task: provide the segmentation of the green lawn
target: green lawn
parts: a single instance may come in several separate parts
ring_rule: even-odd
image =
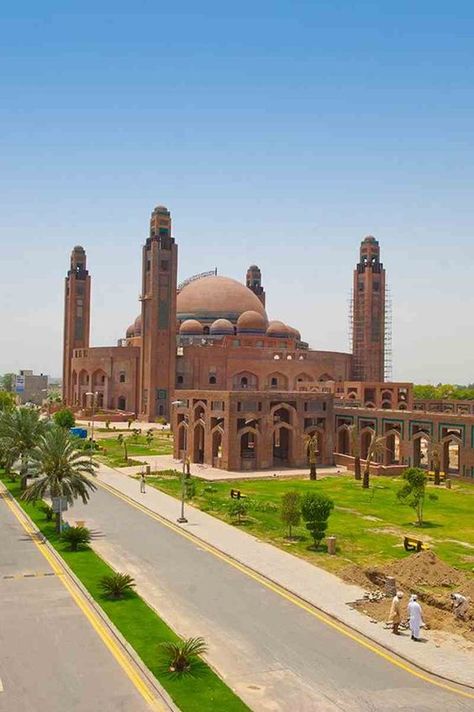
[[[402,536],[409,534],[428,540],[434,551],[449,564],[470,571],[474,569],[474,483],[453,483],[453,490],[429,486],[428,492],[436,491],[439,497],[437,502],[426,501],[425,512],[426,524],[421,529],[413,523],[416,519],[414,511],[397,500],[396,493],[403,482],[399,479],[372,477],[370,490],[365,490],[350,475],[320,479],[313,483],[308,480],[245,480],[229,483],[208,483],[193,477],[197,493],[191,504],[226,521],[231,521],[226,509],[230,499],[230,488],[238,489],[249,497],[250,507],[247,517],[240,526],[246,531],[332,571],[336,571],[351,563],[367,566],[381,564],[407,555],[403,547]],[[302,494],[308,490],[324,492],[334,500],[335,508],[330,516],[327,534],[337,536],[338,556],[331,557],[323,550],[316,552],[309,548],[312,542],[303,523],[292,531],[299,539],[289,542],[279,512],[282,493],[295,489]],[[174,496],[179,496],[180,486],[179,478],[161,477],[150,478],[150,484]]]
[[[173,451],[173,441],[172,437],[160,432],[154,436],[149,445],[144,435],[134,436],[131,433],[123,435],[126,442],[129,460],[133,460],[134,456],[147,456],[170,455]],[[97,442],[102,449],[98,453],[96,457],[100,461],[113,467],[122,467],[137,463],[131,462],[125,462],[124,455],[124,445],[116,438],[100,438]]]
[[[159,651],[159,643],[163,641],[178,641],[178,637],[154,611],[133,591],[122,600],[112,601],[104,597],[100,591],[98,583],[102,576],[112,573],[112,569],[91,548],[85,548],[77,552],[70,552],[56,533],[54,524],[46,521],[42,512],[34,506],[20,502],[23,508],[63,558],[147,666],[160,682],[183,712],[201,712],[205,710],[224,710],[231,712],[243,712],[249,709],[204,662],[199,663],[194,674],[180,677],[169,674],[166,663]],[[2,480],[12,494],[17,498],[20,492],[19,483],[11,483],[3,475]]]

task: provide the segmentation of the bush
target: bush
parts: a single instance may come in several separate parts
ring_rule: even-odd
[[[273,512],[278,511],[278,505],[271,501],[246,498],[246,504],[248,511],[263,512]]]
[[[298,526],[301,518],[301,499],[299,493],[295,491],[289,491],[282,496],[281,503],[281,513],[280,513],[282,522],[288,527],[288,535],[291,539],[292,533],[292,526]]]
[[[182,674],[190,671],[193,665],[196,663],[199,656],[207,652],[207,645],[202,637],[189,638],[181,642],[163,642],[160,646],[165,654],[169,657],[169,671]]]
[[[74,415],[71,410],[67,408],[63,408],[54,413],[53,418],[54,422],[60,427],[67,429],[73,428],[75,425],[75,419]]]
[[[86,545],[90,543],[91,537],[91,533],[89,529],[85,527],[77,526],[70,526],[63,532],[62,536],[63,540],[69,543],[71,551],[77,551],[80,545]]]
[[[405,481],[403,487],[397,492],[397,496],[400,502],[404,503],[413,508],[416,513],[419,527],[423,525],[424,506],[426,495],[426,486],[427,478],[425,472],[420,468],[408,468],[403,473],[402,477]],[[436,494],[429,494],[429,500],[437,500],[438,498]]]
[[[334,503],[327,495],[308,492],[303,497],[301,501],[301,513],[306,523],[306,527],[313,537],[315,548],[317,549],[325,535],[328,523],[328,519],[331,512],[334,507]]]
[[[113,573],[113,574],[102,577],[99,582],[99,586],[105,595],[110,598],[117,600],[122,598],[124,594],[132,591],[134,586],[136,585],[134,580],[130,575],[117,572]]]
[[[54,511],[52,507],[50,505],[44,504],[40,507],[41,510],[45,515],[47,521],[52,521],[54,515]]]
[[[246,501],[241,499],[237,499],[231,501],[228,505],[228,510],[229,514],[233,519],[238,518],[238,523],[241,524],[241,518],[247,514],[248,507]]]

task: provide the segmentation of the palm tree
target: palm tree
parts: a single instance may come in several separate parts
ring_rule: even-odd
[[[385,448],[385,436],[377,436],[375,432],[372,435],[366,458],[366,463],[364,469],[362,487],[365,488],[369,488],[369,484],[370,468],[371,462],[377,454],[380,454]]]
[[[305,445],[309,463],[310,467],[310,480],[317,480],[316,468],[318,449],[318,441],[317,434],[315,433],[312,435],[305,435]]]
[[[21,489],[25,490],[27,483],[29,461],[33,451],[38,444],[46,429],[45,423],[41,420],[37,411],[30,408],[23,407],[4,413],[0,421],[0,440],[5,448],[11,449],[21,460],[20,474],[21,482]]]
[[[169,671],[180,674],[185,673],[190,671],[193,665],[199,657],[207,652],[207,645],[202,637],[195,637],[176,642],[166,641],[161,643],[161,647],[163,651],[169,658]]]
[[[440,485],[441,456],[441,446],[436,444],[432,448],[432,459],[434,474],[434,485]]]
[[[349,430],[351,445],[351,452],[354,459],[354,475],[356,480],[361,480],[361,442],[360,433],[358,428],[356,424],[349,425]]]
[[[83,451],[76,449],[72,438],[66,429],[54,426],[42,436],[39,445],[31,452],[31,470],[41,476],[39,480],[34,482],[23,492],[22,497],[25,501],[34,502],[44,498],[48,493],[50,497],[65,497],[70,506],[76,498],[80,498],[85,505],[89,499],[91,491],[95,491],[96,485],[88,478],[94,475],[98,464],[85,455]],[[61,522],[59,513],[56,520],[57,530],[60,530]]]

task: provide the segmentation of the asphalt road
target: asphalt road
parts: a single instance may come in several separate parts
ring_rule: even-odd
[[[89,527],[101,531],[94,545],[113,566],[135,576],[141,592],[176,630],[184,635],[203,635],[209,645],[209,658],[224,678],[253,709],[259,711],[346,712],[465,712],[474,710],[474,701],[441,689],[408,673],[338,632],[219,558],[105,490],[98,489],[87,506],[77,504],[72,511],[72,518],[85,519]]]
[[[144,712],[150,709],[82,613],[29,536],[24,531],[4,500],[0,497],[0,712],[63,712],[67,710],[75,712]]]

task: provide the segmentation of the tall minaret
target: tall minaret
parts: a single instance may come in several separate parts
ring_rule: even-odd
[[[354,271],[353,292],[353,324],[352,328],[353,346],[353,379],[360,381],[371,381],[382,382],[384,378],[385,332],[385,270],[380,260],[380,250],[378,241],[372,236],[366,236],[361,243],[360,252],[360,260]]]
[[[265,299],[266,301],[265,292],[261,283],[261,271],[257,265],[252,265],[247,269],[246,280],[246,285],[250,290],[254,292],[259,299],[265,308]]]
[[[140,382],[140,416],[151,422],[160,416],[170,419],[170,404],[174,393],[176,362],[176,311],[177,277],[177,246],[171,234],[171,217],[167,207],[159,206],[152,211],[150,226],[150,235],[143,247],[142,262],[142,336]]]
[[[74,348],[89,348],[90,328],[90,298],[91,280],[87,268],[86,252],[82,246],[75,246],[71,254],[70,268],[65,279],[64,335],[63,340],[63,400],[68,404],[72,404],[73,399],[71,379],[71,362]]]

